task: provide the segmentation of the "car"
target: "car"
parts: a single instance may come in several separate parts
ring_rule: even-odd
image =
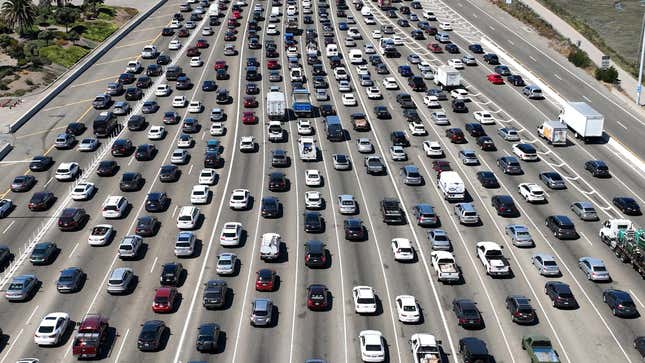
[[[319,212],[310,211],[306,211],[303,215],[303,224],[305,232],[312,233],[322,233],[324,230],[324,220]]]
[[[356,313],[361,314],[372,314],[376,313],[377,309],[377,301],[375,292],[373,288],[369,286],[356,286],[352,288],[352,296],[354,304],[354,309]]]
[[[247,189],[234,189],[231,194],[229,202],[229,208],[236,210],[243,210],[247,209],[249,205],[250,193]]]
[[[587,201],[581,201],[577,202],[570,203],[570,210],[579,217],[582,221],[598,221],[599,217],[592,203]]]
[[[468,91],[462,88],[457,88],[450,91],[450,95],[452,99],[465,101],[469,101],[469,95]]]
[[[510,238],[513,245],[520,247],[533,247],[535,244],[529,230],[526,226],[519,224],[510,224],[505,227],[505,234]]]
[[[456,316],[458,320],[458,325],[465,328],[470,329],[480,329],[484,327],[484,322],[480,312],[477,307],[475,302],[469,299],[454,299],[452,302],[452,309]]]
[[[441,104],[437,101],[439,101],[437,96],[433,95],[424,95],[423,99],[423,103],[430,108],[437,108],[441,107]]]
[[[149,320],[141,325],[141,330],[137,339],[137,346],[140,351],[158,351],[161,347],[163,337],[166,335],[166,331],[170,329],[166,327],[165,322],[158,320]]]
[[[443,111],[436,111],[431,113],[431,118],[435,124],[440,125],[447,125],[450,123],[447,116],[446,115]]]
[[[218,255],[218,260],[216,266],[216,270],[217,274],[222,275],[230,275],[235,273],[237,263],[237,255],[233,253],[229,253],[225,252]]]
[[[398,318],[400,322],[407,323],[419,323],[421,316],[419,307],[414,296],[410,295],[400,295],[395,298],[395,303],[397,311]]]
[[[131,111],[131,107],[127,102],[119,101],[114,104],[114,107],[112,111],[114,115],[126,115],[130,113]]]
[[[470,136],[477,138],[478,137],[482,136],[486,136],[486,132],[484,128],[478,123],[466,123],[465,126],[466,131],[470,134]]]
[[[75,208],[69,207],[62,210],[61,214],[58,219],[58,226],[61,231],[74,231],[82,229],[90,218],[86,211],[82,208]]]
[[[14,192],[25,192],[31,190],[37,181],[35,177],[31,175],[21,175],[14,178],[10,186],[10,190]]]
[[[284,173],[278,172],[273,172],[268,174],[268,190],[278,192],[283,191],[287,191],[289,186],[289,182]]]
[[[211,185],[215,184],[217,178],[217,174],[215,170],[216,169],[209,168],[205,168],[200,171],[198,182],[198,183],[202,185]]]
[[[433,229],[427,232],[427,237],[430,243],[433,250],[437,250],[450,251],[452,250],[452,245],[450,240],[446,231],[442,229]]]
[[[378,87],[374,86],[371,86],[366,88],[366,91],[368,99],[381,99],[382,97],[382,95]]]
[[[217,85],[215,81],[213,80],[204,80],[202,84],[202,91],[209,92],[215,91],[217,89]]]
[[[402,146],[398,145],[391,145],[389,149],[390,155],[393,161],[403,161],[407,160],[407,154]]]
[[[209,131],[209,132],[211,136],[221,136],[225,135],[226,131],[226,128],[223,123],[219,122],[215,122],[211,124]]]
[[[162,97],[169,96],[172,91],[172,90],[169,85],[165,84],[160,84],[158,85],[157,85],[154,92],[155,94],[155,96]]]
[[[122,174],[122,177],[119,186],[120,190],[126,192],[131,192],[140,190],[144,186],[145,181],[141,173],[135,172],[127,172]]]
[[[478,165],[479,161],[476,155],[474,150],[466,149],[464,149],[459,151],[458,156],[464,165]]]
[[[534,183],[519,183],[518,186],[518,191],[527,202],[532,203],[542,203],[547,201],[546,194],[542,188],[538,184]]]
[[[191,257],[194,253],[196,241],[196,237],[194,233],[190,231],[183,230],[177,233],[174,246],[174,252],[177,257]]]
[[[157,218],[153,216],[142,216],[137,219],[135,230],[135,234],[144,237],[150,237],[154,236],[157,232],[161,224]]]
[[[477,144],[480,148],[481,150],[486,151],[493,151],[497,150],[496,146],[492,138],[488,136],[481,136],[477,138]]]
[[[299,135],[312,135],[314,132],[313,126],[311,122],[311,121],[304,119],[299,119],[297,122],[297,131]]]
[[[210,280],[204,284],[205,286],[203,293],[203,305],[206,309],[210,309],[223,308],[226,304],[228,300],[229,296],[229,289],[226,281],[222,280]]]
[[[40,172],[48,170],[49,168],[53,163],[53,158],[49,156],[39,155],[32,158],[29,164],[29,169],[33,172]]]
[[[201,101],[190,101],[188,105],[188,112],[191,113],[201,113],[203,109],[203,105],[202,105]],[[183,121],[185,124],[188,119],[187,119]]]
[[[243,232],[242,224],[237,222],[228,222],[223,225],[220,235],[220,245],[225,246],[238,246]]]
[[[371,153],[375,150],[369,138],[357,138],[356,141],[357,148],[360,153]]]
[[[380,105],[374,107],[374,114],[375,112],[377,118],[380,119],[391,119],[392,117],[386,106]]]
[[[12,278],[8,284],[4,293],[5,298],[9,301],[25,301],[32,297],[40,287],[41,283],[35,275],[31,274],[25,275],[19,275]]]
[[[0,199],[0,218],[4,218],[8,216],[11,211],[15,208],[15,206],[12,201],[13,200],[7,199]],[[2,266],[3,259],[1,258],[0,259],[0,266]],[[2,258],[2,254],[1,245],[0,247],[0,258],[1,256]]]
[[[614,197],[612,200],[612,204],[618,208],[621,212],[627,215],[633,216],[637,216],[642,214],[640,207],[634,198],[628,197],[624,197]]]
[[[263,268],[256,272],[256,281],[255,285],[256,291],[269,291],[267,292],[274,291],[277,287],[277,282],[278,278],[277,273],[273,270],[267,268]]]
[[[58,167],[55,174],[55,179],[59,181],[72,181],[76,179],[80,176],[81,172],[80,165],[76,162],[62,162]]]
[[[210,26],[206,26],[202,28],[202,33],[200,33],[204,36],[208,36],[213,35],[213,31],[211,27]]]
[[[535,161],[539,160],[536,148],[532,145],[527,143],[517,143],[512,145],[512,152],[519,157],[522,161]]]
[[[493,53],[485,53],[483,57],[484,61],[490,65],[499,65],[499,59],[497,55]],[[470,50],[474,52],[475,53],[482,53],[483,51],[477,52],[472,49]]]
[[[73,147],[73,146],[76,142],[74,135],[67,133],[61,133],[63,134],[58,134],[55,140],[55,148],[60,150],[65,149],[69,149]]]
[[[522,92],[527,98],[532,99],[542,99],[543,95],[542,91],[538,86],[534,85],[528,85],[524,87],[523,86]]]
[[[361,355],[361,359],[365,362],[385,362],[385,341],[381,332],[376,330],[362,330],[359,334],[359,338]]]
[[[52,192],[48,192],[42,191],[44,192],[37,192],[33,194],[29,202],[28,207],[30,211],[43,211],[47,210],[52,206],[56,199],[56,198]]]
[[[503,128],[499,128],[497,132],[500,137],[505,140],[514,142],[515,141],[520,141],[520,137],[519,133],[517,129],[511,127],[507,128],[508,127],[501,127]]]
[[[526,85],[525,82],[521,76],[519,75],[517,75],[511,74],[507,76],[507,81],[510,83],[515,86],[522,87]]]
[[[112,295],[116,294],[120,294],[128,292],[131,288],[135,278],[132,268],[120,267],[114,269],[110,274],[107,281],[107,292]]]
[[[334,169],[339,170],[349,170],[351,167],[351,162],[347,155],[343,154],[332,154]]]
[[[59,251],[59,249],[55,243],[51,242],[41,242],[36,244],[32,250],[30,255],[29,260],[33,265],[43,265],[51,263],[56,257]]]
[[[579,236],[572,221],[570,220],[568,216],[562,215],[550,215],[545,220],[545,225],[552,233],[556,238],[563,239],[577,239]]]
[[[603,291],[603,302],[605,302],[612,311],[612,315],[620,317],[629,318],[639,317],[640,315],[633,300],[628,292],[620,290],[610,288]]]
[[[55,346],[59,345],[70,327],[70,318],[69,314],[62,312],[48,313],[41,321],[34,335],[34,342],[40,346]]]
[[[82,287],[86,279],[86,275],[83,270],[77,267],[71,267],[61,270],[58,278],[56,282],[56,287],[58,292],[63,293],[67,293],[78,292]]]
[[[455,58],[448,60],[448,64],[456,69],[464,69],[464,64],[461,59]]]
[[[184,206],[179,209],[178,215],[176,219],[178,229],[189,230],[195,228],[200,217],[200,212],[198,208],[193,206]],[[184,244],[176,243],[175,250],[178,251],[181,244],[181,248],[188,255],[192,255],[192,246],[187,246]]]
[[[444,153],[442,148],[439,142],[435,141],[425,140],[422,144],[424,152],[425,152],[426,156],[431,157],[443,157]]]
[[[558,266],[554,256],[544,253],[536,253],[532,255],[531,260],[532,265],[537,269],[539,274],[545,276],[558,276],[562,274]]]
[[[612,280],[610,275],[604,263],[601,259],[585,256],[578,259],[578,265],[581,270],[585,275],[588,280],[595,281],[603,281],[608,282]]]
[[[565,181],[559,173],[555,172],[543,172],[539,174],[539,179],[550,188],[555,190],[566,189]]]
[[[496,163],[501,170],[506,174],[513,175],[519,175],[524,173],[519,162],[516,157],[508,156],[504,156],[497,158]]]
[[[147,88],[150,86],[151,82],[150,78],[146,77],[147,76],[142,76],[137,82],[137,87],[130,87],[126,89],[125,96],[125,101],[137,101],[141,99],[143,95],[141,88]],[[143,80],[140,79],[143,78]]]
[[[195,344],[197,352],[215,352],[219,349],[219,345],[220,337],[222,333],[219,325],[215,323],[203,323],[199,325]]]
[[[427,46],[428,49],[433,53],[443,53],[443,49],[441,48],[440,44],[436,43],[429,43]]]
[[[318,240],[308,240],[305,244],[305,251],[304,255],[305,265],[311,268],[323,268],[327,266],[327,257],[324,243]]]
[[[465,143],[467,142],[464,135],[463,131],[459,128],[450,128],[445,131],[446,138],[447,137],[451,142],[452,143]]]
[[[178,138],[177,141],[177,147],[180,148],[190,148],[192,147],[194,143],[194,139],[188,134],[181,133]]]
[[[508,295],[505,300],[505,306],[511,315],[513,322],[520,324],[525,324],[529,325],[537,322],[537,316],[533,308],[530,303],[530,299],[529,299],[522,295]]]
[[[98,147],[99,143],[97,139],[95,138],[84,138],[79,142],[78,146],[78,150],[82,152],[90,152],[95,151]]]
[[[611,176],[609,169],[605,162],[601,160],[590,160],[585,162],[584,166],[586,170],[590,172],[592,176],[602,178],[607,178]]]
[[[353,93],[346,93],[342,95],[342,102],[344,106],[355,106],[357,105],[357,101]]]
[[[189,155],[188,151],[187,151],[183,149],[176,149],[172,152],[171,156],[170,161],[173,164],[177,164],[182,165],[187,163],[188,161]]]
[[[175,165],[164,165],[160,168],[159,179],[162,183],[171,182],[175,182],[179,180],[181,174],[181,170]]]
[[[255,139],[253,136],[242,136],[240,139],[239,150],[242,152],[253,152],[256,150],[256,146]]]
[[[446,44],[444,48],[449,54],[459,54],[460,52],[460,51],[457,45],[449,42],[449,43]]]
[[[574,309],[578,307],[578,304],[570,288],[566,283],[558,281],[546,281],[544,290],[546,295],[551,299],[553,307],[560,308],[558,309],[566,308],[570,308]]]
[[[186,106],[188,102],[185,96],[181,95],[177,96],[175,96],[172,101],[172,107],[181,108],[186,107]]]
[[[241,118],[242,124],[248,125],[257,123],[258,118],[256,116],[254,112],[250,111],[244,111]]]
[[[319,171],[320,170],[312,169],[306,169],[305,172],[305,184],[308,186],[321,186],[322,184],[322,177]]]
[[[398,83],[397,83],[395,78],[393,77],[385,77],[382,82],[382,86],[383,85],[385,89],[390,90],[395,90],[399,89]]]
[[[519,216],[519,211],[515,205],[512,197],[508,195],[495,195],[491,197],[491,205],[496,211],[499,216],[508,217],[514,217]]]
[[[355,241],[363,241],[366,237],[366,230],[361,220],[357,218],[351,218],[344,220],[343,225],[344,227],[345,239]]]
[[[251,309],[250,322],[252,326],[270,326],[273,322],[273,312],[274,308],[273,301],[267,298],[259,298],[254,300],[251,304]]]
[[[97,189],[94,183],[88,182],[81,182],[76,185],[72,191],[71,195],[72,199],[76,201],[80,201],[89,200],[93,196]]]
[[[427,132],[422,122],[409,122],[408,125],[410,132],[413,136],[422,136],[427,135]]]
[[[112,225],[108,224],[100,224],[93,227],[88,238],[88,244],[91,246],[101,246],[109,244],[114,238],[116,232]]]
[[[210,192],[209,188],[205,185],[199,184],[193,186],[191,192],[190,196],[190,200],[192,204],[204,204],[208,203]]]
[[[139,161],[148,161],[153,159],[157,152],[156,146],[153,144],[142,144],[137,147],[137,148],[135,152],[135,159]]]
[[[395,260],[401,262],[412,262],[415,258],[415,254],[414,249],[409,239],[401,238],[394,238],[391,242],[391,246]]]

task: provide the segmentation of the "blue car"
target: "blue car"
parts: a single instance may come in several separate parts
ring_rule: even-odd
[[[340,22],[338,26],[339,26],[339,30],[344,31],[348,30],[349,28],[348,24],[344,22]]]
[[[205,80],[202,85],[202,90],[207,92],[214,91],[216,90],[217,86],[214,80]]]

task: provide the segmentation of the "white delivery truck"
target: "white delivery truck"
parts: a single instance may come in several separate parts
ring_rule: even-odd
[[[463,181],[457,172],[453,171],[442,171],[439,176],[437,183],[444,196],[444,199],[451,201],[452,200],[463,200],[465,197],[465,186]]]
[[[317,150],[314,137],[310,136],[304,136],[299,138],[298,142],[299,156],[301,160],[306,161],[317,161]]]
[[[555,146],[567,144],[567,126],[563,123],[559,121],[555,120],[550,120],[543,123],[537,126],[537,132],[540,137],[546,140],[550,144]]]
[[[434,72],[434,80],[435,84],[439,86],[445,90],[450,90],[456,88],[461,87],[461,76],[459,71],[453,67],[447,65],[443,65],[436,68]]]
[[[284,120],[286,112],[286,98],[283,92],[276,91],[272,91],[267,93],[267,115],[270,120]]]
[[[603,136],[604,123],[604,116],[595,110],[588,104],[584,102],[568,102],[563,105],[563,107],[558,117],[560,121],[567,125],[573,132],[576,138],[582,138],[586,143],[589,139],[601,137]]]

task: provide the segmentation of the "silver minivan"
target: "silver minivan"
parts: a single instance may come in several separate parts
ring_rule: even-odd
[[[133,269],[129,268],[121,267],[113,270],[108,279],[107,285],[107,289],[108,293],[112,294],[116,294],[123,293],[127,292],[131,284],[134,277]]]
[[[450,42],[449,34],[445,32],[439,32],[435,34],[435,40],[436,40],[441,43],[446,43]]]
[[[454,207],[454,213],[458,218],[461,224],[465,224],[466,225],[471,224],[475,224],[479,223],[479,217],[477,211],[472,203],[457,203]]]

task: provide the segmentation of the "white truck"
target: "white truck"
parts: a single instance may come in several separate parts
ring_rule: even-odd
[[[556,120],[549,120],[537,126],[537,132],[540,137],[546,140],[550,144],[556,146],[563,145],[567,145],[567,133],[568,129],[566,124]]]
[[[298,139],[298,143],[299,155],[300,159],[304,161],[317,161],[317,150],[314,137],[310,136],[303,136]]]
[[[303,75],[303,71],[301,68],[297,67],[296,68],[292,68],[290,71],[290,78],[291,82],[303,82],[304,80]]]
[[[457,172],[453,171],[442,171],[439,176],[437,183],[444,196],[444,199],[449,201],[456,200],[463,200],[465,197],[465,186],[463,181]]]
[[[461,76],[459,71],[453,67],[448,65],[443,65],[438,67],[434,71],[434,83],[440,87],[445,90],[449,90],[461,87]]]
[[[423,333],[417,333],[412,335],[409,341],[414,363],[439,363],[441,360],[439,345],[441,342],[437,340],[434,335]]]
[[[281,236],[276,233],[265,233],[262,237],[260,249],[260,257],[262,261],[271,260],[277,260],[280,255],[280,246],[282,242]]]
[[[617,238],[619,231],[624,230],[630,230],[635,229],[634,225],[631,220],[625,219],[610,219],[603,222],[602,226],[599,231],[599,237],[604,243],[609,245],[611,242]]]
[[[431,262],[437,276],[437,280],[444,283],[454,283],[458,282],[461,278],[459,268],[456,263],[454,257],[452,253],[447,251],[432,251],[431,254]]]
[[[509,262],[503,255],[501,246],[494,242],[484,241],[476,243],[476,249],[479,259],[486,269],[487,274],[491,276],[509,276],[511,272]]]
[[[284,120],[286,112],[287,107],[285,94],[283,92],[275,91],[271,91],[267,93],[267,115],[270,120]]]
[[[584,102],[568,102],[563,105],[563,107],[558,117],[559,120],[568,126],[573,131],[575,138],[582,138],[586,143],[589,139],[601,137],[603,136],[604,121],[604,116],[595,110],[588,104]]]
[[[268,125],[268,133],[269,141],[274,142],[282,142],[284,137],[284,131],[282,127],[281,126],[281,121],[271,120]]]

